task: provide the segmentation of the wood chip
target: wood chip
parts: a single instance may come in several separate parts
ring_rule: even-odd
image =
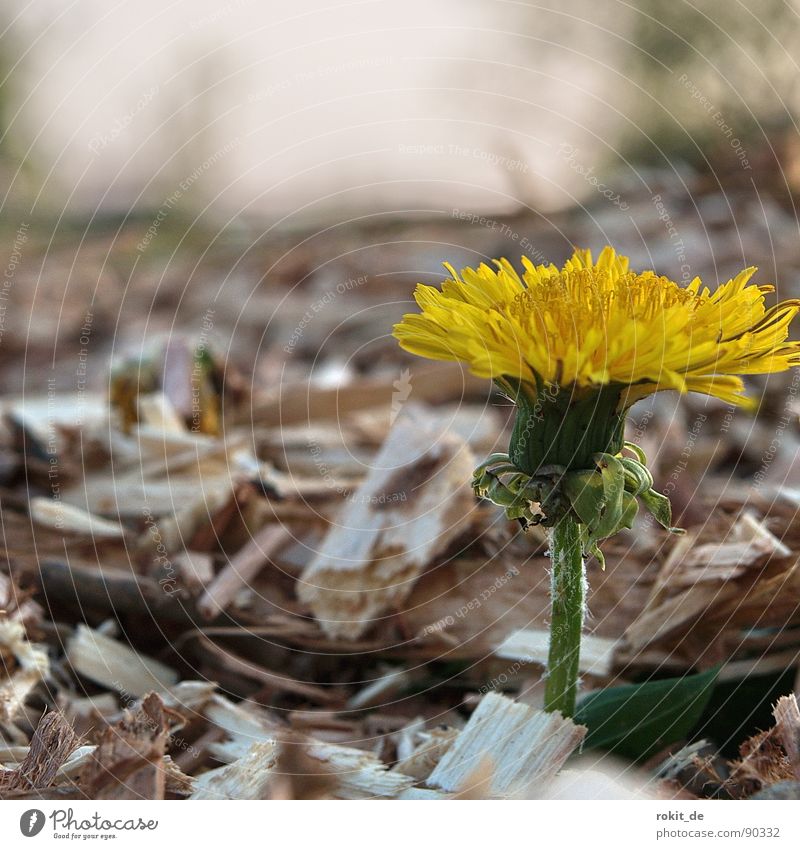
[[[218,660],[226,670],[252,680],[260,681],[276,691],[293,693],[318,703],[327,704],[340,702],[341,698],[334,690],[296,680],[290,677],[273,672],[244,658],[238,656],[218,645],[201,634],[200,639],[202,646]]]
[[[78,739],[71,726],[59,711],[51,711],[43,716],[39,722],[35,731],[28,751],[18,768],[14,770],[0,771],[0,796],[10,793],[48,787],[52,782],[65,762],[78,746]]]
[[[178,675],[173,669],[87,626],[79,624],[74,634],[67,642],[66,657],[75,672],[97,683],[115,690],[128,698],[142,696],[150,690],[168,688],[178,682]]]
[[[120,539],[125,536],[125,530],[119,523],[110,521],[94,515],[77,507],[47,498],[37,497],[30,500],[30,514],[33,521],[45,527],[52,528],[66,534],[83,535],[99,539],[105,538]]]
[[[332,777],[329,792],[332,797],[342,799],[395,798],[414,784],[413,778],[389,770],[373,754],[356,749],[310,740],[306,740],[306,756],[315,761]],[[270,797],[270,783],[278,762],[279,742],[274,738],[252,744],[244,756],[231,764],[205,773],[198,778],[191,799],[261,799]]]
[[[164,755],[168,738],[167,714],[162,701],[156,694],[149,694],[135,713],[129,713],[115,726],[105,731],[96,749],[80,773],[80,786],[90,799],[164,799],[167,770],[164,764]]]
[[[794,773],[795,778],[800,781],[800,711],[795,695],[781,697],[776,704],[773,713],[775,720],[775,733],[783,748],[786,753]]]
[[[212,581],[214,576],[212,555],[205,552],[193,551],[181,551],[173,555],[172,561],[180,576],[181,583],[191,592],[195,593],[201,590]]]
[[[523,629],[512,633],[495,651],[498,657],[546,666],[548,657],[550,637],[548,631],[537,629]],[[615,653],[619,645],[617,640],[584,633],[581,642],[579,668],[581,672],[598,676],[608,676],[612,670]]]
[[[469,482],[475,461],[463,440],[443,432],[437,418],[409,411],[397,422],[375,460],[373,468],[322,543],[321,549],[299,582],[298,596],[309,605],[327,635],[357,639],[376,619],[406,599],[425,568],[467,524],[475,502]]]
[[[17,717],[30,693],[49,673],[49,661],[46,649],[27,640],[24,626],[21,621],[9,618],[7,614],[0,610],[0,680],[0,723],[9,723]]]
[[[390,670],[373,681],[353,695],[347,702],[347,708],[351,710],[359,710],[384,704],[409,686],[413,679],[412,673],[402,668]]]
[[[557,713],[544,713],[491,692],[483,698],[467,724],[431,774],[427,783],[430,787],[453,793],[465,791],[468,779],[488,755],[492,759],[493,773],[490,790],[495,798],[522,795],[530,799],[544,796],[549,782],[574,750],[579,746],[586,733],[586,727],[577,725]]]
[[[224,612],[239,591],[244,587],[248,587],[268,561],[282,546],[291,540],[291,532],[281,525],[268,525],[260,531],[238,552],[234,555],[220,572],[206,588],[197,605],[199,612],[205,617],[210,619]]]
[[[393,766],[393,770],[411,776],[420,781],[427,780],[442,758],[459,736],[459,730],[452,728],[443,728],[420,734],[421,742],[414,750]]]

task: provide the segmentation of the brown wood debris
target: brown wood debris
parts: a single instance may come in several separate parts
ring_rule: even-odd
[[[51,786],[59,770],[78,745],[78,739],[70,725],[58,711],[52,711],[43,716],[39,722],[31,740],[30,746],[23,760],[16,769],[0,771],[0,798],[12,798],[15,794],[38,790],[42,791]]]
[[[574,725],[540,712],[548,645],[550,565],[544,528],[522,529],[469,489],[473,466],[492,452],[507,451],[513,412],[509,401],[458,364],[422,361],[401,351],[389,332],[409,306],[414,281],[438,279],[441,246],[462,243],[460,223],[438,217],[368,231],[343,227],[332,255],[330,236],[304,240],[266,234],[244,258],[217,242],[208,269],[177,253],[166,268],[139,263],[127,280],[133,233],[123,227],[118,240],[91,231],[83,244],[104,268],[124,268],[126,314],[118,321],[115,291],[93,324],[83,391],[76,392],[74,339],[59,336],[53,322],[9,322],[0,367],[9,389],[0,401],[0,779],[14,798],[355,798],[436,799],[630,792],[629,784],[569,756],[583,735]],[[798,793],[797,707],[788,695],[800,668],[800,411],[793,374],[747,379],[757,414],[698,396],[661,393],[634,405],[626,435],[645,450],[659,491],[669,491],[684,537],[670,536],[640,512],[633,529],[603,543],[607,569],[588,561],[588,616],[581,659],[582,691],[719,668],[718,688],[766,680],[760,703],[723,710],[761,717],[725,744],[705,726],[631,773],[640,791],[670,798],[745,798]],[[57,244],[41,255],[32,238],[26,263],[42,265],[37,292],[61,304],[75,332],[97,304],[96,280],[63,282],[74,257]],[[770,216],[769,227],[747,225],[748,263],[781,268],[782,287],[800,279],[796,234],[775,202],[759,200],[753,220]],[[626,195],[647,242],[619,243],[638,267],[655,260],[668,273],[674,258],[648,193]],[[698,243],[692,269],[710,279],[741,268],[742,233],[715,227],[712,256]],[[570,246],[532,215],[508,220],[556,263],[566,258]],[[214,341],[200,376],[192,375],[210,296],[234,261],[238,270],[214,305]],[[596,244],[596,227],[571,214],[551,220],[577,244]],[[496,255],[496,231],[472,228],[469,253]],[[725,200],[698,175],[686,176],[694,196],[717,207]],[[684,232],[694,232],[678,198],[659,188]],[[169,343],[149,345],[153,328],[170,331]],[[8,293],[17,300],[35,289],[20,284]],[[169,293],[182,292],[178,313]]]
[[[472,512],[473,498],[469,482],[476,461],[463,441],[443,431],[430,416],[415,412],[399,419],[375,460],[372,471],[328,533],[317,556],[301,576],[298,588],[299,597],[311,607],[324,632],[333,637],[357,638],[378,618],[404,602],[425,568],[465,526]]]
[[[169,733],[169,721],[170,713],[159,696],[151,693],[141,703],[135,711],[130,711],[114,726],[105,731],[97,747],[81,771],[79,781],[81,789],[90,799],[164,799],[168,771],[164,759]]]

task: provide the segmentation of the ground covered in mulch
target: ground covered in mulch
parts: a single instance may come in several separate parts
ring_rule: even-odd
[[[604,545],[606,570],[589,563],[590,613],[582,663],[584,694],[627,685],[639,700],[578,725],[540,712],[547,643],[548,567],[544,534],[507,522],[498,508],[475,500],[468,482],[478,460],[507,445],[510,408],[491,388],[454,365],[417,361],[401,352],[390,335],[416,282],[440,280],[442,259],[461,266],[499,255],[562,262],[573,244],[598,248],[607,240],[642,265],[682,279],[699,274],[712,283],[754,263],[759,282],[776,281],[781,298],[800,296],[798,230],[791,198],[734,174],[722,182],[686,167],[679,175],[647,171],[625,191],[627,213],[604,201],[546,218],[526,212],[501,219],[446,209],[438,216],[381,216],[289,233],[246,222],[219,232],[171,221],[146,245],[147,218],[90,229],[4,224],[17,253],[3,295],[0,484],[3,547],[0,583],[0,795],[9,798],[439,798],[497,796],[797,797],[800,766],[796,693],[800,651],[799,376],[788,374],[750,382],[760,408],[754,416],[712,399],[659,395],[635,407],[627,436],[645,449],[659,489],[670,495],[683,536],[671,536],[645,520]]]

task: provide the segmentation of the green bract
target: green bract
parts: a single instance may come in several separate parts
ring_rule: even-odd
[[[548,386],[543,384],[539,388],[535,398],[531,398],[522,387],[518,387],[514,399],[516,407],[516,418],[509,445],[509,460],[521,471],[533,476],[543,466],[562,466],[568,469],[584,469],[590,466],[593,455],[600,450],[615,454],[622,450],[623,442],[624,413],[618,412],[624,387],[613,385],[605,386],[596,391],[587,392],[568,387]]]
[[[570,514],[580,525],[584,553],[594,555],[603,566],[604,559],[597,544],[625,528],[631,528],[638,511],[638,499],[660,524],[673,533],[682,532],[671,526],[671,510],[669,500],[653,488],[653,478],[643,461],[643,454],[637,446],[624,442],[624,448],[636,454],[636,458],[600,452],[592,455],[589,469],[569,469],[562,466],[541,467],[535,475],[524,474],[505,454],[494,454],[474,472],[473,486],[477,494],[503,507],[508,518],[522,521],[525,525],[536,524],[552,527],[564,516]]]

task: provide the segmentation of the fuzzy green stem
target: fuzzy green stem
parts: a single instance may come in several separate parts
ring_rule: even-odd
[[[550,643],[545,694],[545,710],[550,712],[559,711],[566,717],[574,715],[577,687],[581,635],[585,609],[585,567],[582,549],[580,526],[571,515],[561,517],[550,533],[551,579],[551,604]]]

